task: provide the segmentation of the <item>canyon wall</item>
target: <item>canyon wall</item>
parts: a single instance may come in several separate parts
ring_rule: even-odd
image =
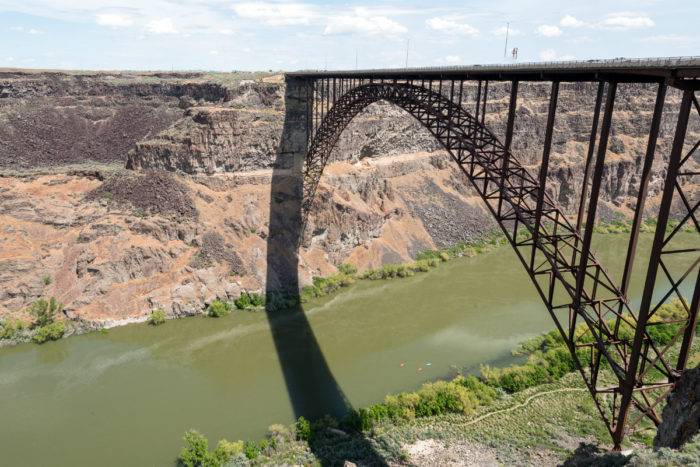
[[[281,76],[258,74],[79,74],[0,72],[0,137],[4,141],[0,153],[0,315],[27,319],[25,307],[37,298],[54,296],[64,304],[66,317],[87,328],[143,320],[152,309],[163,308],[170,315],[198,314],[211,300],[236,298],[242,290],[265,289],[271,206],[285,196],[271,189],[272,180],[280,171],[278,154],[285,125],[285,85]],[[320,184],[315,208],[304,231],[298,260],[301,283],[308,283],[313,276],[332,274],[340,263],[351,262],[361,269],[409,260],[421,251],[471,239],[496,226],[462,173],[420,124],[400,109],[381,102],[369,107],[347,127]],[[621,85],[603,186],[601,214],[606,219],[628,216],[637,188],[655,93],[653,87]],[[573,211],[580,188],[596,89],[592,85],[562,84],[548,188],[567,211]],[[514,155],[536,172],[541,151],[549,94],[545,84],[521,85],[513,148]],[[660,191],[679,95],[670,93],[651,184],[650,213]],[[509,92],[507,84],[490,86],[486,122],[498,136],[503,134]],[[475,87],[467,86],[464,105],[474,100]],[[700,127],[694,123],[690,135],[700,135]]]

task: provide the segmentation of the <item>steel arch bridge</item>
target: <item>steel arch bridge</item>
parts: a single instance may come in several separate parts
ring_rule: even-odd
[[[287,74],[288,89],[300,103],[296,118],[305,125],[307,141],[302,209],[305,214],[312,205],[320,177],[343,130],[357,114],[373,102],[386,101],[397,105],[417,119],[441,143],[484,201],[524,267],[566,343],[618,450],[627,430],[645,417],[659,425],[659,405],[685,371],[697,321],[700,285],[700,236],[692,248],[675,246],[679,231],[690,229],[699,234],[698,212],[700,193],[689,188],[700,181],[700,142],[687,138],[690,119],[700,119],[700,59],[693,58],[452,68],[328,72],[312,71]],[[610,276],[591,249],[618,83],[650,83],[657,91],[634,211],[632,226],[621,279]],[[547,193],[548,168],[561,81],[598,83],[578,213],[568,216]],[[628,295],[647,198],[668,87],[678,88],[682,94],[671,152],[662,156],[667,163],[651,253],[642,260],[648,263],[640,307],[633,306]],[[519,83],[534,81],[552,83],[539,174],[530,173],[511,152]],[[511,84],[506,129],[502,139],[485,125],[489,83],[496,81]],[[653,326],[666,323],[655,315],[661,305],[674,296],[679,299],[685,313],[674,338],[666,345],[656,345],[649,336]],[[476,100],[465,102],[464,84],[470,82],[477,87]],[[668,266],[682,258],[690,267],[677,274]],[[677,223],[670,223],[673,203],[684,210]],[[613,377],[605,382],[600,369],[609,367]],[[689,285],[693,296],[687,297],[680,289]],[[668,350],[681,343],[678,353]]]

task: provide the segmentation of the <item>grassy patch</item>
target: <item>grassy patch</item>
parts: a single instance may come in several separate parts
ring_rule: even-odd
[[[301,303],[305,303],[315,298],[323,297],[333,293],[345,287],[348,287],[355,283],[356,278],[354,274],[356,270],[348,265],[343,269],[351,273],[339,272],[331,276],[325,277],[314,277],[311,285],[303,287],[300,293],[300,299]]]

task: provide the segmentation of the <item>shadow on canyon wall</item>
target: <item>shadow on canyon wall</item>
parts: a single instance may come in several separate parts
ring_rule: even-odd
[[[269,234],[267,240],[266,312],[294,415],[312,420],[328,415],[340,419],[353,409],[330,369],[306,315],[301,307],[299,292],[300,282],[298,272],[299,264],[298,249],[303,235],[302,214],[303,163],[307,147],[307,101],[304,83],[289,79],[285,99],[285,116],[282,139],[275,162],[272,176],[269,221]],[[366,439],[353,435],[353,453],[363,452],[362,459],[356,459],[364,464],[385,465],[384,460],[375,451]],[[311,449],[324,464],[335,464],[343,455],[338,452],[331,453],[311,441]],[[280,302],[289,304],[281,311]]]

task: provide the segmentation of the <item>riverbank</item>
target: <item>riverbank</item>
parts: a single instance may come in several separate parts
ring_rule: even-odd
[[[427,383],[417,391],[385,396],[385,401],[352,412],[342,421],[327,416],[311,423],[301,416],[293,426],[272,425],[265,438],[255,441],[229,441],[223,438],[210,453],[208,439],[193,429],[184,434],[185,445],[178,459],[181,464],[190,466],[294,464],[320,463],[324,465],[340,465],[347,461],[364,465],[383,464],[446,465],[467,460],[473,464],[522,464],[557,465],[567,460],[585,466],[595,462],[615,465],[656,465],[653,461],[659,454],[650,452],[655,429],[650,422],[644,421],[626,440],[627,454],[609,453],[610,437],[560,335],[556,330],[521,343],[512,353],[528,357],[525,363],[502,368],[481,367],[480,376],[459,376],[452,380]],[[665,459],[692,459],[700,448],[700,436],[679,452],[666,451],[659,455]],[[683,313],[681,303],[673,302],[659,308],[656,319],[672,320],[680,318]],[[677,325],[658,325],[652,338],[656,345],[667,345]],[[696,342],[692,349],[689,367],[700,364],[700,344]],[[612,374],[604,369],[600,377],[601,384],[613,382]],[[585,336],[585,328],[579,325],[576,335]],[[581,351],[578,358],[586,365],[586,353]],[[670,354],[678,352],[678,345],[669,349]]]
[[[338,268],[338,272],[332,275],[315,277],[311,284],[302,288],[298,297],[278,296],[265,297],[262,291],[242,291],[239,297],[230,301],[215,299],[198,313],[192,313],[182,316],[167,315],[163,310],[156,309],[139,319],[112,320],[99,327],[82,321],[72,321],[61,319],[62,305],[56,301],[57,308],[52,315],[51,322],[38,324],[35,318],[32,309],[52,300],[56,302],[55,297],[41,298],[28,307],[25,320],[12,319],[0,320],[0,347],[32,342],[39,344],[90,332],[105,332],[109,329],[130,324],[145,323],[152,325],[161,325],[170,320],[202,315],[217,318],[236,310],[243,311],[255,311],[284,312],[317,299],[331,296],[353,285],[358,281],[407,278],[417,273],[423,273],[439,266],[440,263],[463,257],[471,257],[488,252],[507,243],[504,234],[494,230],[485,233],[476,240],[469,242],[461,242],[444,249],[424,251],[418,254],[415,261],[410,263],[388,264],[376,269],[368,269],[359,273],[356,267],[350,264],[341,264]],[[47,323],[60,328],[60,332],[51,333],[47,338],[41,338]]]
[[[170,320],[202,315],[213,317],[221,317],[221,313],[212,313],[211,309],[224,309],[226,314],[233,310],[252,311],[284,312],[319,299],[335,295],[353,285],[358,281],[403,279],[419,273],[425,273],[445,262],[459,258],[480,255],[507,244],[506,236],[499,230],[492,230],[484,233],[475,241],[457,243],[449,247],[435,250],[425,250],[416,255],[415,262],[386,264],[379,268],[370,268],[359,272],[354,265],[345,263],[338,266],[336,274],[314,277],[312,283],[302,288],[298,297],[276,296],[265,297],[263,291],[258,290],[242,291],[239,297],[233,300],[222,300],[216,299],[209,303],[197,313],[189,313],[179,316],[169,315],[160,309],[151,310],[150,314],[142,317],[108,321],[99,326],[81,320],[73,321],[59,319],[56,323],[61,323],[61,332],[49,334],[48,338],[36,338],[38,325],[32,321],[14,319],[0,320],[0,348],[27,342],[41,343],[91,332],[105,332],[109,329],[130,324],[145,323],[152,325],[160,325]],[[598,223],[594,230],[596,234],[611,235],[630,234],[632,222],[625,220]],[[656,227],[656,220],[648,219],[639,226],[641,234],[652,234]],[[670,220],[666,231],[671,231],[677,227],[678,221]],[[43,301],[49,301],[54,297],[46,297],[35,302],[28,309]],[[693,227],[687,225],[681,230],[685,232],[693,232]],[[153,313],[157,313],[160,318],[153,320]],[[521,230],[519,237],[525,233]]]

